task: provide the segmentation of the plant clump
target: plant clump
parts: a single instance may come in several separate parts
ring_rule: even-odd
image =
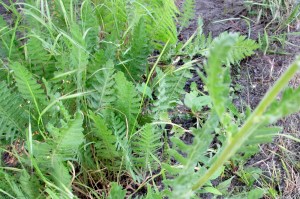
[[[237,33],[224,32],[214,39],[202,32],[203,22],[199,19],[197,31],[186,41],[178,41],[180,31],[177,27],[178,22],[185,28],[194,16],[194,0],[186,0],[182,14],[178,9],[173,0],[134,1],[122,0],[73,0],[36,1],[28,0],[20,4],[21,12],[14,5],[6,6],[13,14],[13,24],[8,24],[0,15],[0,151],[2,159],[0,165],[0,195],[7,198],[196,198],[206,193],[217,195],[230,196],[228,189],[232,178],[224,179],[216,186],[213,181],[223,175],[229,165],[234,165],[244,161],[259,151],[258,144],[270,142],[281,129],[277,127],[269,127],[280,118],[299,111],[299,101],[300,89],[285,88],[289,81],[296,73],[300,67],[300,59],[296,60],[277,82],[254,111],[241,112],[234,106],[230,68],[252,54],[260,47],[255,41]],[[188,129],[172,122],[172,111],[179,105],[185,105],[190,111],[188,117],[197,117],[197,123]],[[206,90],[200,90],[193,83],[188,93],[184,89],[187,81],[195,74],[200,75]],[[264,194],[264,190],[257,189],[248,194]],[[280,100],[275,99],[282,90],[283,94]],[[190,144],[185,141],[187,136],[191,137]]]

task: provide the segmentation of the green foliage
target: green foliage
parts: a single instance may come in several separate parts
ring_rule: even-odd
[[[244,36],[242,36],[237,33],[233,33],[223,32],[225,33],[221,33],[218,37],[213,40],[211,46],[218,46],[219,43],[226,40],[226,38],[231,38],[231,40],[235,40],[233,45],[231,47],[227,53],[229,53],[225,56],[222,57],[227,59],[223,60],[221,60],[227,64],[233,64],[238,63],[243,59],[254,54],[254,51],[258,49],[259,48],[258,44],[254,41],[250,39],[248,39]],[[223,51],[218,51],[221,52]]]
[[[195,12],[195,0],[186,0],[185,2],[184,0],[183,7],[183,11],[182,11],[183,13],[181,17],[180,18],[180,23],[182,28],[187,28],[189,26],[190,20],[192,20],[194,18]]]
[[[140,103],[140,98],[139,94],[136,89],[132,83],[126,80],[126,78],[122,72],[118,72],[115,76],[115,95],[117,99],[115,104],[114,105],[120,114],[117,114],[121,117],[119,118],[124,118],[123,121],[126,122],[127,130],[130,136],[133,131],[135,130],[136,126],[136,119],[139,113]]]
[[[160,0],[156,0],[152,2],[154,7],[153,11],[154,13],[155,22],[153,27],[149,26],[148,29],[151,30],[152,34],[153,41],[157,42],[156,45],[159,45],[159,41],[165,42],[169,41],[172,44],[176,44],[177,40],[177,28],[175,23],[174,22],[174,18],[176,17],[176,13],[178,12],[173,0],[166,0],[162,1]]]
[[[83,30],[85,34],[85,41],[87,48],[88,51],[91,52],[97,47],[99,30],[99,25],[98,20],[96,16],[95,10],[91,3],[91,1],[87,0],[85,0],[83,3],[81,10],[82,10],[81,18],[82,22]]]
[[[23,57],[20,52],[19,49],[19,43],[16,39],[16,35],[15,37],[16,32],[13,28],[9,27],[7,23],[4,20],[2,14],[0,17],[0,59],[11,59],[15,61],[17,61]]]
[[[174,71],[171,67],[168,71],[164,72],[159,69],[156,70],[157,75],[156,80],[156,84],[158,84],[156,88],[156,94],[157,98],[154,102],[153,112],[156,118],[158,119],[161,113],[166,112],[172,107],[174,107],[179,101],[182,95],[185,93],[183,89],[188,78],[191,78],[191,74],[189,70],[187,69]]]
[[[43,44],[39,39],[33,37],[28,40],[26,47],[26,49],[28,52],[27,57],[28,55],[28,61],[30,64],[30,68],[32,72],[40,77],[44,77],[48,79],[48,78],[52,77],[54,70],[55,70],[53,64],[52,65],[51,55],[49,52],[44,49]]]
[[[113,42],[115,41],[119,42],[120,41],[122,36],[123,36],[123,32],[121,32],[125,30],[127,16],[126,18],[126,2],[122,0],[118,0],[114,1],[104,0],[102,3],[106,6],[102,6],[98,9],[98,13],[101,20],[101,25],[103,29],[107,34],[106,39]]]
[[[236,41],[235,35],[229,35],[226,37],[222,37],[214,41],[214,45],[211,48],[206,68],[207,77],[205,80],[206,85],[213,103],[214,108],[221,120],[226,111],[226,107],[228,106],[229,92],[230,79],[229,78],[229,67],[223,67],[224,58],[229,57],[229,53]]]
[[[232,132],[228,132],[228,137],[220,152],[216,155],[212,164],[208,170],[204,173],[193,187],[193,190],[196,190],[201,187],[215,174],[222,164],[223,164],[237,152],[251,137],[256,130],[263,125],[269,125],[270,120],[267,122],[263,119],[265,110],[269,107],[276,97],[281,91],[289,82],[292,77],[299,69],[299,58],[295,63],[291,65],[288,69],[268,92],[255,110],[248,118],[245,123],[241,127],[241,128],[236,130],[236,133],[230,134]],[[231,128],[227,129],[236,129],[234,123]]]
[[[59,128],[54,127],[49,124],[48,129],[51,136],[47,142],[40,142],[36,141],[33,146],[33,150],[35,155],[38,160],[44,160],[40,162],[47,166],[47,161],[51,160],[55,161],[68,160],[74,158],[80,145],[84,141],[84,137],[82,133],[83,129],[82,126],[83,118],[79,112],[76,116],[73,121],[72,119],[67,123],[63,124],[63,126]]]
[[[35,175],[31,175],[26,171],[22,171],[21,175],[19,179],[20,184],[23,191],[29,198],[38,198],[40,195],[40,190],[36,188],[41,186],[41,185],[37,176]]]
[[[134,79],[141,79],[141,76],[145,73],[148,66],[147,63],[147,59],[150,53],[152,48],[150,44],[149,43],[149,36],[147,31],[145,31],[146,27],[146,23],[144,17],[141,17],[138,22],[133,29],[133,35],[130,48],[128,52],[125,56],[127,60],[128,61],[124,67],[126,67],[126,70],[124,72],[130,71],[130,76]]]
[[[94,128],[93,129],[93,134],[96,138],[95,148],[97,153],[97,155],[103,162],[107,162],[107,161],[111,162],[111,164],[105,163],[105,164],[113,166],[117,166],[116,160],[121,161],[119,160],[118,160],[121,156],[120,152],[118,151],[116,146],[117,144],[117,139],[115,135],[113,133],[107,126],[105,120],[100,117],[100,116],[95,114],[91,111],[89,117],[92,119]]]
[[[248,56],[252,55],[258,46],[254,41],[235,33],[223,33],[216,38],[204,35],[202,29],[203,24],[200,19],[197,32],[184,43],[178,42],[177,22],[182,23],[181,27],[187,27],[194,11],[195,1],[191,0],[184,2],[184,14],[180,15],[173,0],[142,0],[138,1],[116,0],[56,1],[28,1],[24,5],[22,17],[18,16],[13,28],[0,17],[0,133],[1,155],[9,160],[1,161],[0,174],[0,192],[4,197],[29,198],[72,198],[88,196],[92,197],[125,198],[189,198],[196,197],[200,194],[210,193],[215,195],[230,196],[227,192],[232,177],[216,186],[210,181],[219,177],[226,170],[224,164],[229,160],[235,164],[246,161],[250,156],[257,152],[259,144],[269,142],[280,129],[268,125],[280,118],[299,110],[299,89],[288,89],[284,92],[281,100],[273,100],[299,68],[299,62],[295,63],[269,93],[256,111],[246,119],[232,103],[230,67]],[[204,90],[198,90],[194,84],[189,94],[184,90],[187,81],[196,75],[193,64],[197,64],[204,86]],[[176,118],[175,109],[185,116],[192,117],[196,122],[186,129],[170,120]],[[245,179],[254,184],[252,176],[244,175]],[[15,165],[11,167],[7,165],[9,161],[16,161]],[[259,195],[263,193],[252,191],[249,195]],[[162,187],[157,183],[162,178]],[[178,108],[185,103],[185,109]],[[22,38],[22,47],[18,42]]]
[[[297,112],[299,111],[299,101],[296,99],[299,99],[300,92],[300,88],[295,89],[289,88],[287,88],[283,93],[281,99],[272,103],[266,113],[266,120],[269,122],[274,122],[278,120],[278,119]]]
[[[11,195],[15,195],[13,196],[21,198],[26,198],[26,195],[19,186],[18,186],[16,177],[10,176],[9,174],[5,173],[4,174],[3,178],[5,179],[6,183],[7,183],[5,187],[9,188],[4,191],[9,190],[13,191],[10,193],[12,194],[5,192],[5,194],[6,198],[8,196],[14,197]]]
[[[94,76],[92,80],[91,79],[92,88],[96,90],[91,95],[91,97],[90,104],[92,108],[99,109],[104,108],[109,105],[116,101],[115,91],[114,87],[115,83],[114,72],[115,72],[112,61],[108,61],[104,67],[99,69],[99,71],[96,71]]]
[[[77,113],[74,119],[71,120],[66,123],[63,122],[62,126],[58,129],[50,124],[48,126],[48,130],[51,137],[47,139],[47,142],[42,142],[34,141],[32,148],[34,157],[37,164],[41,171],[45,173],[49,173],[57,188],[61,193],[64,193],[66,189],[69,190],[71,189],[71,176],[66,166],[66,162],[74,159],[77,153],[80,146],[84,141],[83,129],[82,126],[83,122],[83,118],[81,113]]]
[[[266,127],[262,126],[262,127],[253,132],[253,133],[250,137],[245,143],[238,151],[238,152],[232,159],[238,163],[239,164],[240,164],[247,160],[252,156],[259,152],[260,148],[259,149],[259,144],[270,143],[273,141],[273,137],[283,130],[282,129],[278,127]]]
[[[212,38],[211,34],[207,36],[203,34],[203,21],[200,17],[198,20],[198,27],[195,33],[183,44],[184,43],[179,43],[181,48],[180,48],[178,53],[185,54],[189,57],[192,58],[197,55],[202,55],[207,56],[207,47],[208,49],[212,42]]]
[[[150,171],[150,173],[153,169],[157,169],[157,165],[159,161],[159,159],[157,156],[158,151],[161,147],[161,143],[160,140],[162,136],[158,130],[154,126],[150,124],[147,124],[141,128],[140,132],[139,132],[135,135],[134,136],[132,142],[133,153],[135,157],[134,162],[137,168],[142,168],[146,171]]]
[[[66,124],[59,128],[59,129],[49,125],[48,128],[50,134],[53,138],[55,141],[57,147],[53,148],[52,147],[51,153],[53,154],[49,157],[58,156],[62,156],[64,160],[65,159],[71,158],[76,154],[78,149],[80,145],[84,140],[82,124],[83,122],[83,118],[81,114],[82,113],[77,113],[74,119],[70,121]]]
[[[198,96],[198,92],[195,90],[188,93],[186,94],[184,100],[184,104],[189,108],[190,108],[193,113],[195,113],[202,110],[205,106],[207,106],[211,107],[211,100],[209,96],[204,95],[202,96]]]
[[[126,192],[126,190],[123,190],[121,186],[118,185],[118,183],[114,182],[112,183],[111,184],[111,189],[109,194],[108,199],[121,198],[119,199],[125,198]]]
[[[23,108],[24,104],[22,98],[17,94],[10,90],[7,86],[5,82],[0,82],[0,140],[4,139],[12,141],[15,136],[18,133],[22,134],[17,137],[23,135],[24,137],[24,127],[27,125],[28,121],[28,116],[24,109]]]
[[[28,103],[34,104],[33,105],[36,110],[36,111],[40,112],[41,108],[45,106],[47,102],[46,96],[44,91],[33,75],[23,66],[20,63],[16,62],[10,65],[14,72],[14,75],[18,89],[24,99],[28,100]]]
[[[259,198],[263,198],[264,193],[265,191],[261,189],[257,188],[252,190],[248,193],[247,199],[248,197],[248,199]]]
[[[193,183],[197,180],[201,174],[206,170],[205,167],[200,167],[199,162],[207,164],[207,157],[205,157],[207,150],[208,150],[213,139],[212,133],[214,129],[218,124],[218,121],[215,115],[211,115],[202,129],[193,129],[193,133],[194,137],[193,143],[190,145],[185,144],[182,140],[174,137],[171,140],[174,145],[173,149],[170,149],[169,153],[178,161],[179,165],[175,165],[173,166],[165,164],[164,166],[167,171],[175,177],[174,179],[165,181],[164,183],[172,188],[172,191],[168,191],[167,194],[171,198],[191,198],[195,194],[192,190]],[[195,173],[195,168],[199,165],[199,171]]]

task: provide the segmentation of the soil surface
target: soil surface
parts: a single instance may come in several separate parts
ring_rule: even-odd
[[[12,13],[4,7],[1,3],[3,3],[7,5],[10,5],[10,2],[11,0],[1,0],[0,7],[0,14],[3,18],[5,20],[9,23],[12,23],[12,17],[11,19]],[[20,1],[16,0],[12,0],[13,3],[14,2],[23,2],[23,0]]]
[[[296,55],[300,55],[300,36],[295,36],[287,34],[286,38],[285,47],[275,42],[271,43],[270,47],[275,53],[269,53],[258,52],[253,56],[244,61],[238,66],[233,66],[233,83],[236,85],[241,85],[242,89],[237,93],[237,98],[234,103],[239,107],[249,106],[253,109],[256,107],[266,92],[293,61]],[[276,191],[281,193],[283,198],[300,198],[300,152],[300,143],[280,136],[272,144],[268,144],[261,146],[261,152],[249,160],[247,166],[256,166],[263,170],[263,175],[272,179],[277,179],[277,182],[266,182],[275,187]],[[214,38],[224,31],[234,32],[238,32],[251,38],[251,39],[258,40],[259,35],[263,35],[264,27],[270,22],[266,20],[261,20],[257,23],[255,17],[248,25],[245,19],[249,18],[247,9],[241,0],[212,0],[208,1],[204,0],[196,0],[196,15],[190,26],[181,33],[182,37],[186,39],[193,34],[197,27],[197,23],[198,17],[202,17],[204,24],[203,29],[206,34],[211,33]],[[278,122],[277,125],[283,127],[283,134],[290,135],[299,139],[300,135],[300,118],[299,114],[295,114]],[[297,87],[300,83],[299,75],[290,82],[290,86]],[[299,24],[289,28],[291,32],[300,31]],[[178,0],[177,3],[180,8],[184,0]],[[273,33],[269,31],[268,35],[272,37]]]
[[[242,20],[235,20],[242,14],[246,14],[246,9],[243,5],[243,1],[239,0],[236,1],[232,0],[212,0],[208,1],[204,0],[196,0],[196,5],[195,12],[196,10],[195,20],[193,20],[188,28],[184,30],[182,34],[185,38],[189,38],[193,33],[197,27],[197,20],[200,16],[204,21],[204,33],[209,34],[207,33],[212,33],[212,36],[217,36],[221,33],[225,31],[230,31],[247,32],[246,23]],[[179,0],[177,3],[179,8],[185,0]]]

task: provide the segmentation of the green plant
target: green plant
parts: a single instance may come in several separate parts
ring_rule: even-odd
[[[288,89],[284,93],[281,101],[274,102],[277,95],[285,86],[299,68],[299,60],[289,68],[273,89],[269,91],[259,107],[249,116],[243,126],[243,120],[233,104],[230,89],[230,67],[248,56],[252,55],[258,46],[255,42],[237,33],[223,33],[215,39],[203,35],[201,19],[197,32],[187,41],[177,42],[176,17],[178,11],[172,0],[111,1],[103,0],[67,1],[57,0],[49,2],[42,0],[22,3],[24,17],[16,14],[17,20],[14,27],[8,26],[0,16],[1,29],[0,64],[0,130],[1,156],[9,160],[1,162],[0,173],[0,193],[2,197],[17,198],[123,198],[126,196],[137,198],[190,198],[202,193],[225,194],[231,182],[227,180],[215,187],[210,181],[218,178],[224,171],[227,161],[245,160],[257,150],[256,145],[267,142],[280,130],[267,126],[280,118],[298,110],[299,89]],[[171,121],[171,110],[184,102],[194,116],[202,115],[203,121],[187,130]],[[193,64],[198,64],[201,68],[198,72],[207,90],[202,92],[194,86],[189,94],[184,89],[187,80],[192,77]],[[180,18],[187,27],[194,1],[188,1],[185,12]],[[187,143],[183,138],[187,135],[191,136],[191,143]],[[158,185],[157,177],[162,177],[163,188]],[[184,65],[176,65],[179,55]],[[148,194],[142,195],[141,189],[145,189]],[[17,37],[15,32],[21,32],[23,36]],[[11,167],[6,163],[13,161],[15,164]],[[130,192],[130,185],[138,188]],[[255,149],[248,153],[244,153],[248,148]]]
[[[257,16],[256,23],[267,23],[264,27],[264,31],[259,36],[261,47],[265,53],[288,54],[284,50],[285,45],[294,45],[287,41],[287,36],[293,32],[298,30],[295,27],[299,20],[300,7],[300,3],[295,0],[281,1],[283,0],[263,0],[261,1],[245,1],[245,3],[248,8],[249,13],[251,16],[251,13]],[[277,42],[281,43],[275,49],[269,44],[276,43]]]
[[[289,0],[285,1],[281,0],[263,0],[259,1],[245,1],[245,3],[250,11],[256,12],[260,13],[256,16],[258,16],[257,21],[263,20],[260,18],[271,18],[270,22],[268,26],[273,23],[277,24],[279,29],[285,28],[288,26],[292,25],[293,22],[299,18],[299,4],[300,3],[295,0]]]
[[[181,27],[180,27],[181,29],[186,28],[190,25],[190,19],[191,21],[194,17],[195,13],[195,2],[196,4],[195,0],[186,0],[188,1],[184,1],[183,5],[183,9],[182,13],[183,13],[179,19],[180,19],[180,23]]]

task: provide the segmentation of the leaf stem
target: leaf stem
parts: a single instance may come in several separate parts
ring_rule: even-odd
[[[239,148],[240,148],[262,121],[262,116],[271,103],[275,100],[277,95],[284,89],[289,82],[294,76],[300,68],[300,57],[298,57],[295,62],[291,65],[275,84],[267,93],[262,100],[255,110],[246,121],[237,134],[236,134],[231,138],[229,138],[227,144],[218,156],[219,156],[209,169],[207,171],[196,183],[192,188],[193,192],[203,186],[220,167],[237,152]]]
[[[147,78],[144,89],[142,95],[141,101],[139,109],[139,111],[135,120],[135,122],[133,126],[135,127],[137,123],[137,120],[140,114],[141,113],[145,98],[146,88],[147,87],[154,72],[159,63],[159,62],[161,59],[169,43],[169,40],[168,40],[161,52],[159,56],[151,70]],[[130,133],[133,134],[133,132]],[[133,127],[133,129],[132,132],[134,129]]]

